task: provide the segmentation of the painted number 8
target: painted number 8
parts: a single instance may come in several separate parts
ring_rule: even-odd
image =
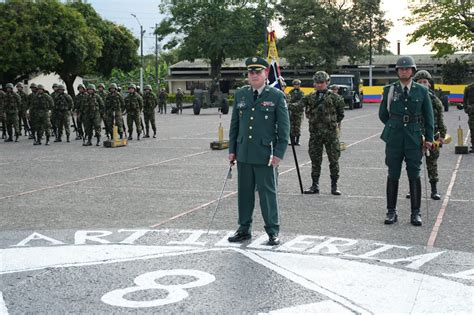
[[[101,299],[105,303],[115,306],[132,308],[155,307],[178,302],[188,297],[189,293],[185,289],[196,287],[204,286],[215,281],[215,277],[208,273],[196,270],[173,269],[175,270],[161,270],[143,274],[135,278],[134,282],[136,286],[122,289],[118,289],[105,294]],[[154,289],[164,290],[168,292],[167,296],[163,299],[159,299],[143,301],[138,301],[130,300],[124,297],[127,294],[139,291],[149,290]],[[182,284],[168,285],[159,284],[155,281],[166,276],[189,276],[197,278],[196,280]]]

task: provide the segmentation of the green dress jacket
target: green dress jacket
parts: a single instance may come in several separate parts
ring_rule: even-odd
[[[265,86],[258,98],[254,102],[252,88],[249,86],[245,86],[236,91],[229,133],[229,154],[235,153],[238,162],[253,164],[268,164],[270,156],[270,154],[282,159],[288,146],[289,132],[289,115],[284,93],[270,86]]]

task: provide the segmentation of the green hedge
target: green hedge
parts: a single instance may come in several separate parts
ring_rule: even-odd
[[[194,96],[192,95],[184,95],[183,103],[193,103],[194,99]],[[174,94],[170,93],[169,95],[168,93],[167,103],[175,103],[176,99],[176,94]],[[228,95],[227,98],[228,101],[230,106],[232,106],[234,100],[234,96],[232,95]]]

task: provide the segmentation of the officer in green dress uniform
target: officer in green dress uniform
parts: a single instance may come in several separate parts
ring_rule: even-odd
[[[413,81],[412,78],[416,71],[416,65],[414,59],[408,55],[398,59],[395,69],[399,78],[395,83],[384,87],[382,100],[379,110],[379,118],[385,125],[381,138],[386,144],[385,152],[386,156],[385,162],[388,167],[388,174],[386,190],[387,198],[387,214],[384,224],[392,224],[397,222],[396,206],[400,174],[403,161],[405,160],[409,182],[411,199],[411,225],[422,226],[420,211],[421,201],[421,188],[420,171],[422,162],[423,150],[430,150],[433,141],[434,121],[432,105],[427,88]],[[423,122],[425,142],[422,138]]]
[[[238,221],[239,227],[236,233],[228,238],[228,242],[240,242],[251,238],[252,217],[255,204],[255,190],[258,189],[261,210],[265,225],[265,229],[269,237],[268,245],[277,245],[281,242],[278,237],[279,229],[279,215],[277,199],[277,167],[284,156],[289,138],[289,119],[287,106],[284,93],[272,87],[265,85],[266,79],[266,69],[269,64],[261,57],[252,57],[247,59],[245,63],[247,67],[250,86],[245,86],[239,89],[235,95],[229,135],[229,159],[231,163],[237,160],[238,178]]]

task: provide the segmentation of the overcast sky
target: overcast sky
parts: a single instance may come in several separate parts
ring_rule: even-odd
[[[123,25],[130,29],[138,39],[140,35],[140,27],[137,21],[131,14],[135,14],[146,32],[144,39],[144,54],[154,53],[155,49],[155,38],[153,31],[155,24],[160,22],[163,18],[159,13],[158,7],[160,0],[87,0],[103,18]],[[423,43],[418,43],[407,45],[407,34],[413,31],[414,27],[406,26],[400,19],[409,14],[406,0],[382,0],[382,8],[386,13],[386,17],[391,20],[394,25],[387,37],[390,43],[389,48],[393,53],[397,53],[397,40],[400,40],[401,46],[401,54],[422,54],[431,53],[429,47],[421,45]],[[273,24],[278,36],[282,36],[282,31],[278,24]]]

